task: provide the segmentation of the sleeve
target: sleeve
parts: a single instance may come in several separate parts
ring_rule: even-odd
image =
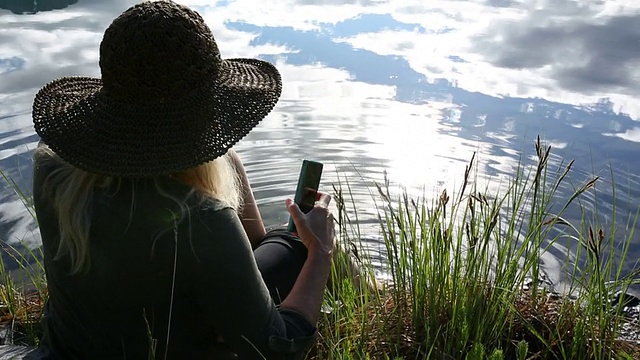
[[[277,308],[273,302],[258,270],[248,238],[235,211],[229,208],[221,210],[203,210],[197,213],[192,225],[192,246],[197,258],[195,266],[197,270],[194,287],[195,300],[206,318],[240,359],[302,359],[308,349],[315,339],[317,332],[314,326],[305,317],[291,309]]]

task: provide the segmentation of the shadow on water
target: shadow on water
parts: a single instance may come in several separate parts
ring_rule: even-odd
[[[78,0],[0,0],[0,8],[10,10],[12,13],[20,15],[25,14],[34,14],[43,11],[49,11],[63,9],[78,2]]]

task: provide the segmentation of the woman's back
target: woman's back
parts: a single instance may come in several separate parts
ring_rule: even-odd
[[[225,229],[233,229],[234,212],[215,199],[198,196],[187,187],[169,178],[125,180],[103,189],[95,189],[91,220],[90,251],[91,264],[88,272],[70,275],[71,266],[67,258],[54,261],[59,239],[58,219],[42,191],[46,177],[61,163],[36,157],[34,184],[34,195],[44,246],[49,291],[51,296],[43,322],[48,334],[56,339],[43,339],[60,358],[147,358],[153,349],[163,357],[165,344],[169,341],[169,358],[200,358],[225,351],[223,342],[214,342],[218,335],[210,320],[211,315],[201,308],[201,302],[211,302],[206,306],[217,308],[221,317],[234,310],[222,308],[231,295],[223,292],[225,287],[234,285],[235,278],[222,279],[214,283],[206,281],[202,275],[221,267],[234,268],[239,279],[243,272],[252,273],[251,262],[244,268],[236,266],[237,261],[226,251],[199,253],[197,249],[218,247],[228,249],[226,243],[237,235],[225,233]],[[268,296],[259,284],[254,291],[242,286],[245,296],[265,301]],[[183,211],[176,200],[185,199],[189,217],[179,222],[177,215]],[[252,319],[235,319],[240,323],[249,321],[259,327],[260,318]],[[220,292],[197,290],[205,287],[211,289],[218,287]],[[210,293],[210,297],[198,298],[195,294]],[[158,187],[167,193],[161,196]]]

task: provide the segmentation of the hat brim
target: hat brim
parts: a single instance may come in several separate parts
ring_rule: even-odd
[[[160,175],[187,169],[212,160],[224,154],[255,127],[273,108],[281,95],[282,85],[280,74],[272,64],[257,59],[228,59],[223,61],[218,76],[202,88],[197,89],[182,99],[162,101],[140,105],[114,101],[104,89],[100,79],[84,77],[66,77],[53,81],[41,89],[35,97],[32,114],[35,130],[44,142],[65,161],[83,170],[101,174],[125,177],[140,177]]]

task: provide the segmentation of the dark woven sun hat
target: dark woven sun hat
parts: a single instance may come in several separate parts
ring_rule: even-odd
[[[65,161],[81,169],[95,173],[125,177],[139,177],[161,175],[190,168],[219,157],[246,135],[273,109],[281,93],[281,78],[276,68],[268,62],[255,59],[222,59],[211,31],[197,12],[170,1],[153,1],[135,5],[117,17],[107,29],[100,45],[100,60],[101,78],[66,77],[55,80],[42,88],[35,97],[32,114],[35,130],[44,142]]]

